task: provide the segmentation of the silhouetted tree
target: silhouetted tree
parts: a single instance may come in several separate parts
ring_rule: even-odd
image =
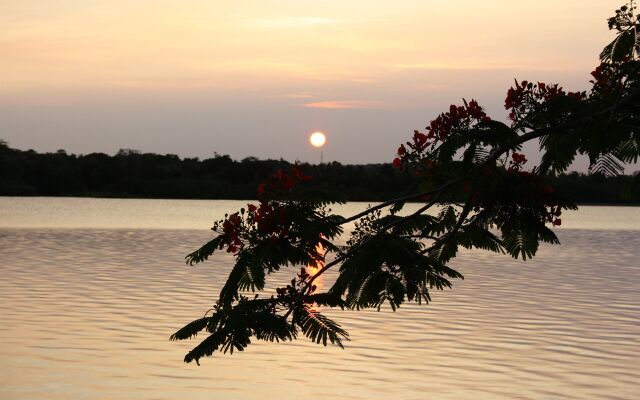
[[[302,334],[317,343],[342,345],[348,334],[340,325],[317,310],[318,306],[357,309],[378,308],[387,303],[394,311],[406,301],[429,303],[431,290],[447,289],[461,274],[447,265],[456,255],[460,246],[507,254],[525,260],[535,255],[541,242],[557,244],[559,240],[549,226],[561,225],[561,210],[576,208],[571,201],[562,197],[545,180],[545,175],[565,172],[578,153],[589,156],[592,171],[616,175],[625,163],[636,162],[640,154],[639,124],[640,112],[640,64],[636,50],[638,22],[632,6],[624,6],[608,22],[617,36],[600,54],[601,63],[592,73],[592,88],[587,92],[568,92],[556,84],[522,81],[509,88],[505,102],[511,123],[505,124],[491,119],[474,99],[451,107],[398,148],[394,166],[415,175],[418,183],[412,193],[369,208],[348,218],[335,214],[327,207],[337,199],[303,187],[309,179],[296,165],[287,172],[280,170],[259,187],[260,204],[251,204],[213,224],[214,239],[186,257],[189,264],[205,261],[216,251],[224,250],[234,255],[236,261],[213,309],[170,336],[174,340],[188,339],[205,330],[207,337],[185,356],[186,363],[220,351],[244,350],[252,340],[290,341]],[[242,293],[264,291],[266,276],[290,265],[302,268],[286,287],[277,287],[274,294],[247,296]],[[540,165],[526,172],[526,157],[519,152],[524,143],[537,139],[543,156]],[[328,291],[319,293],[314,282],[329,269],[338,269],[337,279]],[[356,221],[346,246],[336,242],[346,223]],[[407,215],[398,214],[407,201],[420,201],[420,207]],[[312,273],[304,267],[321,263],[321,267]],[[442,207],[434,214],[428,213],[437,203]]]

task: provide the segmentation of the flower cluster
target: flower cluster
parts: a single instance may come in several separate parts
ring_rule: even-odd
[[[611,93],[620,91],[623,86],[620,77],[616,76],[611,65],[606,63],[602,63],[592,71],[591,75],[594,79],[589,81],[592,83],[594,92],[606,95]]]
[[[411,161],[426,161],[424,157],[425,153],[434,149],[437,144],[445,140],[452,132],[457,131],[469,130],[475,125],[482,122],[487,122],[491,120],[475,100],[467,101],[463,99],[464,105],[461,106],[451,105],[448,112],[442,113],[426,127],[426,134],[415,130],[411,141],[407,142],[399,147],[397,151],[397,156],[393,161],[393,166],[399,168]],[[433,167],[430,163],[427,167]]]
[[[247,220],[250,225],[256,228],[259,234],[264,236],[281,237],[288,235],[290,230],[290,222],[287,217],[286,208],[279,204],[274,202],[263,202],[258,206],[251,204],[248,205]]]
[[[527,160],[524,154],[513,152],[512,157],[508,170],[511,171],[519,171],[521,170],[523,165],[527,162]]]
[[[504,105],[506,110],[510,110],[509,117],[512,121],[522,120],[528,113],[536,110],[540,105],[550,101],[555,98],[563,96],[567,96],[576,100],[584,100],[586,97],[586,92],[565,92],[563,88],[556,84],[534,83],[525,80],[519,83],[516,79],[515,86],[508,90]]]
[[[244,248],[246,240],[256,233],[262,237],[272,238],[286,237],[291,231],[291,222],[288,217],[286,207],[281,203],[262,199],[259,205],[248,204],[246,209],[242,209],[238,212],[228,215],[222,220],[215,222],[212,229],[220,233],[221,237],[218,247],[220,249],[227,248],[227,252],[236,254]],[[290,190],[301,182],[307,181],[312,178],[304,174],[297,164],[287,173],[280,169],[265,182],[259,185],[258,190],[259,196],[264,196],[268,193],[282,193]]]
[[[607,73],[608,69],[605,68],[605,64],[600,64],[591,72],[591,76],[595,79],[590,81],[594,85],[594,90],[600,89],[600,90],[604,89],[608,87],[609,77],[609,73]]]
[[[623,6],[619,9],[615,10],[616,15],[608,19],[608,26],[610,30],[615,29],[620,32],[621,32],[637,23],[634,20],[634,10],[637,8],[633,5],[633,1],[629,6]],[[640,14],[635,16],[635,19],[640,23]]]
[[[230,215],[225,215],[225,219],[214,224],[213,230],[217,231],[221,229],[223,236],[218,249],[223,249],[226,245],[228,253],[236,253],[243,248],[244,244],[240,237],[243,230],[244,222],[240,214],[236,212]]]
[[[282,170],[278,170],[276,173],[269,177],[266,183],[261,183],[258,187],[258,196],[263,196],[269,193],[280,193],[287,192],[294,188],[298,184],[312,179],[311,177],[304,174],[298,165],[294,165],[288,173]]]
[[[464,106],[459,106],[451,105],[448,112],[440,114],[437,118],[430,122],[430,126],[426,127],[428,131],[427,138],[433,138],[437,141],[441,141],[448,137],[452,130],[459,128],[469,128],[475,122],[488,122],[490,119],[476,101],[472,100],[468,103],[464,100]]]
[[[291,229],[291,223],[288,218],[285,207],[278,203],[274,202],[262,202],[257,206],[253,204],[248,204],[246,211],[244,208],[237,212],[230,215],[225,215],[225,219],[216,222],[213,227],[213,230],[221,233],[222,237],[218,247],[222,249],[226,246],[229,253],[236,254],[244,248],[245,242],[243,239],[249,238],[252,233],[257,233],[263,237],[270,238],[275,238],[286,237],[289,233]]]

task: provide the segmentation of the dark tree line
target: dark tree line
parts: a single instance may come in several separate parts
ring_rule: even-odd
[[[32,150],[23,151],[9,147],[5,142],[0,142],[0,195],[11,196],[84,196],[109,197],[208,199],[252,199],[256,197],[256,187],[268,176],[280,169],[289,169],[292,163],[282,160],[261,160],[251,157],[236,161],[225,155],[202,160],[195,158],[183,158],[170,154],[162,155],[123,149],[113,156],[102,153],[82,155],[69,154],[62,150],[52,153],[39,153]],[[408,172],[393,168],[391,164],[345,165],[335,162],[320,165],[302,164],[302,169],[313,178],[309,187],[341,193],[349,201],[378,201],[387,200],[403,194],[414,184],[414,179]],[[572,198],[581,203],[603,203],[640,204],[640,175],[608,177],[600,174],[590,175],[571,173],[548,178],[561,194]]]

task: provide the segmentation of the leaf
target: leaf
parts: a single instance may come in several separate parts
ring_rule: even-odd
[[[449,240],[442,242],[444,243],[437,247],[432,251],[430,252],[429,256],[432,257],[442,263],[445,263],[456,256],[458,249],[458,245],[457,240],[453,239]]]
[[[427,275],[427,279],[430,288],[434,288],[438,290],[443,290],[446,288],[451,288],[452,284],[449,280],[445,278],[440,275],[430,272]]]
[[[405,202],[404,201],[400,201],[395,203],[391,206],[389,211],[391,215],[395,215],[396,214],[402,210],[405,204]]]
[[[342,329],[337,323],[316,311],[304,308],[301,312],[303,316],[300,325],[302,332],[314,342],[326,346],[328,342],[335,344],[343,348],[342,341],[343,339],[349,340],[349,336],[347,332]]]
[[[425,236],[434,235],[440,235],[447,231],[452,229],[455,225],[457,221],[457,214],[453,206],[447,206],[441,210],[436,218],[428,225],[423,227],[421,234]]]
[[[635,43],[636,36],[635,27],[633,27],[619,33],[613,41],[603,48],[602,52],[600,54],[600,60],[603,62],[619,62],[624,60],[624,59],[632,54]]]
[[[274,314],[270,312],[261,312],[252,315],[252,321],[250,325],[254,332],[257,340],[261,340],[274,342],[287,341],[291,341],[295,339],[297,335],[297,330],[295,326],[291,324],[282,316]]]
[[[553,230],[552,230],[543,224],[538,225],[538,236],[540,240],[546,243],[555,244],[560,244],[560,242]]]
[[[626,163],[637,163],[640,156],[640,143],[638,140],[638,136],[634,135],[628,139],[621,142],[614,152],[617,158]]]
[[[378,303],[377,299],[372,302],[371,297],[367,292],[369,283],[379,274],[379,270],[366,276],[361,280],[355,280],[350,284],[347,299],[349,306],[357,309],[369,307]],[[371,292],[377,292],[375,289]]]
[[[475,223],[472,223],[462,226],[458,234],[458,242],[464,247],[469,249],[475,247],[477,248],[494,252],[504,253],[504,249],[502,243],[502,241],[485,227],[480,226]]]
[[[613,47],[611,51],[611,60],[614,62],[620,62],[631,56],[633,52],[635,43],[635,29],[628,29],[628,30],[621,32],[614,41]]]
[[[512,229],[503,238],[504,247],[516,260],[521,254],[523,261],[534,256],[538,248],[538,242],[534,235],[521,229]]]
[[[617,36],[613,41],[606,46],[604,47],[599,56],[601,62],[607,62],[611,61],[612,50],[613,50],[615,44],[618,38]]]
[[[384,285],[384,288],[380,294],[380,300],[378,306],[378,311],[386,299],[394,312],[404,301],[406,290],[404,285],[401,280],[397,277],[389,274]]]
[[[196,336],[202,330],[206,328],[210,321],[212,317],[205,317],[200,319],[192,321],[172,335],[170,336],[170,340],[183,340],[191,338]]]
[[[253,256],[246,261],[242,263],[242,268],[244,268],[244,273],[238,283],[238,290],[245,291],[249,290],[253,292],[264,289],[265,281],[265,270],[257,257]]]
[[[224,238],[224,235],[220,235],[210,241],[197,250],[189,254],[185,258],[187,264],[192,265],[195,263],[203,262],[204,261],[215,252],[215,250],[219,249],[220,244]]]
[[[199,366],[199,359],[206,356],[210,356],[222,345],[224,338],[224,332],[220,330],[210,335],[188,353],[184,358],[184,362],[189,363],[194,360]]]
[[[242,250],[236,257],[236,263],[229,274],[226,282],[220,292],[220,302],[224,305],[228,305],[238,298],[238,292],[243,281],[247,279],[246,277],[247,269],[250,268],[249,264],[254,261],[253,258],[253,254],[246,250]]]
[[[602,154],[596,159],[592,161],[589,167],[590,173],[595,174],[599,173],[608,176],[615,176],[619,175],[624,171],[624,167],[623,163],[612,154]]]
[[[474,131],[473,135],[476,141],[486,146],[495,146],[508,144],[514,142],[518,139],[518,134],[509,126],[502,122],[494,120],[481,123]]]
[[[339,295],[332,293],[326,292],[328,293],[316,293],[305,297],[308,302],[313,302],[319,306],[338,307],[342,309],[348,307],[347,302]]]
[[[320,207],[332,204],[344,204],[347,200],[345,194],[334,190],[318,189],[302,189],[295,192],[295,199],[299,201],[307,203],[316,207]]]
[[[550,229],[545,226],[541,216],[535,214],[532,210],[522,208],[512,214],[510,220],[505,223],[501,226],[502,236],[502,242],[507,252],[517,259],[520,255],[523,260],[534,257],[538,249],[540,240],[550,243],[555,244],[559,243],[556,236]]]

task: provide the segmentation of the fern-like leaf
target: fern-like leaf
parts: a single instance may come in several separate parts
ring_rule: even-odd
[[[200,319],[193,321],[186,325],[175,333],[170,336],[170,340],[184,340],[193,337],[197,336],[198,333],[207,327],[212,317],[205,317]]]
[[[221,243],[224,238],[224,235],[220,235],[210,241],[197,250],[189,254],[185,258],[187,264],[191,265],[205,261],[219,248]]]
[[[624,171],[624,167],[623,162],[616,157],[612,154],[603,154],[591,162],[589,169],[590,173],[595,174],[602,174],[606,176],[616,176]]]
[[[349,340],[349,336],[347,332],[340,327],[341,326],[332,320],[316,311],[307,309],[305,308],[302,312],[304,316],[300,325],[302,332],[314,342],[326,346],[328,342],[335,344],[343,348],[342,340]]]

